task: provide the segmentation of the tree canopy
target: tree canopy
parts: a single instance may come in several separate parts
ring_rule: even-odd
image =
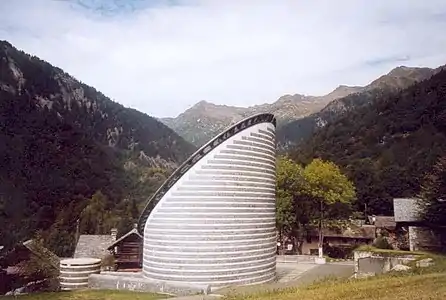
[[[280,233],[298,235],[301,231],[303,226],[308,223],[307,218],[308,210],[302,209],[298,209],[299,204],[303,202],[298,200],[302,195],[304,181],[303,174],[303,168],[298,164],[286,157],[280,157],[277,162],[277,183],[276,187],[277,203],[276,221],[278,229]]]
[[[279,157],[277,165],[277,210],[276,219],[278,227],[280,233],[291,236],[297,240],[298,248],[303,240],[308,230],[316,225],[320,225],[323,220],[327,220],[326,225],[331,227],[341,225],[341,221],[347,219],[351,214],[351,205],[355,198],[355,189],[352,183],[341,171],[334,163],[317,159],[314,160],[304,168],[299,164],[287,157]]]
[[[434,166],[431,172],[426,176],[420,192],[419,202],[421,209],[421,217],[429,227],[439,234],[439,238],[442,242],[444,247],[446,247],[446,156],[441,158],[440,158]]]
[[[446,70],[442,70],[435,75],[428,79],[396,93],[380,93],[376,95],[371,103],[352,110],[315,131],[311,138],[290,151],[289,155],[303,164],[309,163],[314,157],[335,162],[354,182],[357,194],[356,210],[378,215],[393,215],[393,198],[404,197],[413,197],[419,194],[424,174],[428,173],[439,157],[446,154]]]
[[[347,204],[351,204],[355,197],[355,189],[353,183],[345,176],[337,165],[329,161],[324,161],[321,159],[314,159],[311,163],[306,166],[304,170],[304,176],[306,183],[305,188],[308,195],[315,199],[322,200],[324,205],[329,206],[338,203]]]

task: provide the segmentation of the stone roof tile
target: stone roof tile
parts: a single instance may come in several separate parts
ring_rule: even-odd
[[[110,253],[106,250],[111,244],[115,242],[115,237],[111,235],[80,235],[75,249],[74,258],[97,258],[101,259]]]

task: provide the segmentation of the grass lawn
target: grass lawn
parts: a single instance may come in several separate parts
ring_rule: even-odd
[[[126,291],[102,290],[86,290],[82,291],[65,292],[49,293],[39,293],[27,295],[21,295],[16,297],[10,296],[1,298],[9,300],[13,299],[26,300],[151,300],[164,299],[168,298],[168,296],[156,294],[145,293],[141,293]]]
[[[226,300],[256,299],[261,300],[290,300],[294,299],[309,300],[446,300],[446,257],[442,256],[423,253],[419,253],[420,259],[430,257],[434,259],[435,265],[430,267],[422,268],[415,268],[415,263],[412,264],[412,270],[405,272],[392,272],[378,276],[364,279],[334,280],[329,279],[325,281],[304,287],[284,289],[254,294],[236,294],[225,297]],[[391,251],[381,251],[386,253]],[[406,252],[403,254],[412,254]]]
[[[392,277],[386,276],[362,280],[351,280],[347,282],[327,282],[301,288],[291,289],[255,295],[242,295],[227,297],[226,299],[236,300],[241,299],[255,299],[264,300],[268,299],[283,300],[299,299],[306,300],[442,300],[446,299],[446,273],[438,273],[436,274],[417,275],[398,277]]]

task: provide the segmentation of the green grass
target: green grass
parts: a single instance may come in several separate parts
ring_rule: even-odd
[[[16,297],[12,296],[4,297],[2,299],[9,300],[13,299],[24,300],[150,300],[165,299],[169,297],[165,295],[146,293],[142,293],[127,291],[103,290],[83,290],[81,291],[69,291],[50,293],[40,293],[25,295],[21,295]]]
[[[294,288],[283,289],[253,294],[233,294],[226,297],[225,300],[239,300],[243,299],[258,300],[290,300],[294,299],[311,300],[446,300],[446,256],[418,252],[419,257],[411,265],[412,269],[406,272],[391,272],[379,276],[362,279],[352,279],[326,278],[309,286]],[[428,257],[432,258],[434,262],[433,266],[422,268],[415,267],[417,261]],[[378,249],[379,253],[404,254],[412,254],[414,253],[389,250],[384,250]]]
[[[289,289],[260,294],[250,295],[242,295],[227,297],[226,300],[252,299],[265,300],[269,299],[273,300],[292,300],[296,299],[309,300],[442,300],[446,299],[446,273],[434,273],[430,274],[409,276],[397,277],[379,277],[363,280],[350,280],[342,283],[329,281],[301,288]]]

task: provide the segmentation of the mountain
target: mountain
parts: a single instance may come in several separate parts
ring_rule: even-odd
[[[365,87],[341,85],[325,96],[285,95],[272,104],[265,104],[248,107],[238,107],[212,104],[206,101],[201,101],[175,118],[161,118],[160,120],[188,141],[197,146],[201,146],[217,134],[232,124],[244,118],[257,113],[269,112],[275,114],[278,120],[278,135],[279,147],[285,149],[310,136],[315,130],[352,107],[366,103],[377,93],[400,90],[398,89],[405,88],[418,81],[425,79],[434,74],[435,70],[427,68],[413,68],[401,66],[392,70],[387,74],[375,80]]]
[[[364,87],[357,87],[355,91],[346,96],[335,99],[318,112],[312,114],[303,118],[290,122],[279,128],[277,132],[278,145],[279,149],[289,149],[300,143],[310,137],[318,129],[335,120],[344,114],[361,106],[366,105],[388,94],[395,93],[412,85],[417,82],[427,79],[436,73],[439,69],[421,68],[413,68],[401,66],[392,70],[387,74],[380,77]]]
[[[369,93],[369,98],[364,99],[357,95],[347,97],[357,97],[350,102],[363,100],[370,104],[359,106],[347,106],[349,111],[330,121],[297,147],[290,148],[290,155],[304,163],[310,161],[314,156],[333,161],[342,167],[345,171],[354,180],[358,194],[357,210],[362,211],[366,210],[372,214],[392,215],[392,198],[417,196],[423,177],[432,167],[439,157],[446,154],[446,70],[439,69],[435,70],[436,75],[429,75],[430,71],[426,69],[418,70],[411,69],[411,74],[417,74],[424,72],[424,76],[429,78],[414,84],[405,89],[397,91]],[[393,74],[404,71],[408,69],[397,69]],[[404,79],[406,85],[412,82]],[[420,78],[418,74],[414,78]],[[382,82],[374,82],[382,85]]]
[[[324,96],[307,96],[298,94],[292,95],[285,95],[281,97],[275,102],[271,104],[265,104],[252,106],[247,108],[213,104],[202,100],[175,118],[165,118],[159,119],[164,123],[187,140],[197,146],[201,146],[230,125],[242,119],[254,114],[267,112],[274,113],[278,120],[279,125],[301,118],[321,109],[333,100],[343,97],[360,90],[360,87],[340,86],[332,92]]]
[[[21,239],[28,238],[38,229],[49,230],[58,224],[59,232],[74,230],[76,219],[88,203],[91,196],[98,191],[102,191],[107,199],[106,209],[110,212],[125,204],[139,205],[148,196],[147,192],[155,190],[165,174],[164,170],[173,168],[183,161],[195,148],[169,128],[154,118],[114,102],[93,88],[82,83],[58,68],[16,49],[8,42],[0,41],[0,224],[0,239],[5,247]]]

